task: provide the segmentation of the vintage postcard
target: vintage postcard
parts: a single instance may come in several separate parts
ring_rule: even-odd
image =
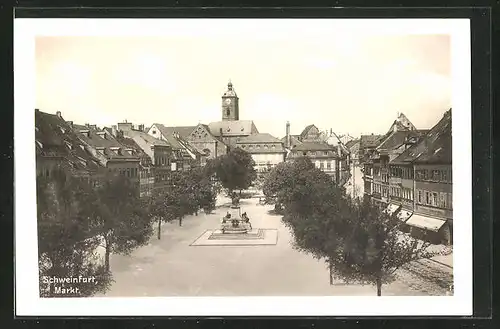
[[[468,20],[455,19],[399,20],[274,19],[41,20],[15,19],[16,231],[16,298],[18,315],[466,315],[472,312],[472,237],[470,141],[470,44]]]

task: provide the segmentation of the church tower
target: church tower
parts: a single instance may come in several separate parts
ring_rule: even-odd
[[[238,102],[239,100],[234,90],[231,82],[229,82],[227,86],[227,91],[223,94],[222,99],[222,121],[235,121],[239,120],[239,106]]]

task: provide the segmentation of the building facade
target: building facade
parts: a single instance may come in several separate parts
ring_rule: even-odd
[[[145,132],[142,125],[136,127],[131,123],[121,123],[112,127],[111,131],[116,138],[124,144],[134,145],[138,150],[138,155],[141,154],[141,170],[140,179],[143,185],[143,190],[147,190],[149,195],[153,189],[162,188],[168,185],[170,172],[176,169],[174,164],[176,159],[174,152],[169,144],[162,140],[152,137]]]
[[[140,179],[140,158],[134,149],[120,143],[110,132],[105,129],[101,129],[95,125],[85,124],[87,125],[73,125],[73,129],[77,132],[77,136],[87,151],[97,158],[101,165],[106,168],[108,172],[114,172],[125,176],[137,185],[139,193]]]
[[[285,161],[286,153],[282,141],[266,133],[252,135],[238,139],[236,143],[237,147],[245,151],[251,155],[255,163],[255,168],[257,172],[264,172],[274,167],[278,164]]]
[[[453,243],[453,194],[452,169],[451,116],[451,108],[437,124],[428,131],[421,131],[413,129],[402,134],[392,134],[392,140],[404,137],[402,145],[398,147],[394,146],[391,153],[387,151],[390,140],[383,141],[378,148],[379,152],[371,156],[369,160],[365,165],[364,177],[365,183],[365,193],[370,196],[374,201],[387,206],[390,212],[401,206],[400,218],[405,222],[405,228],[415,236],[437,243],[449,244]],[[383,169],[388,165],[388,170]]]

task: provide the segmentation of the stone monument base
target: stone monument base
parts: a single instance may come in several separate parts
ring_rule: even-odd
[[[224,233],[220,230],[207,230],[192,243],[191,246],[240,246],[263,245],[277,245],[278,231],[275,229],[253,229],[244,234],[238,233],[228,233],[228,230]]]

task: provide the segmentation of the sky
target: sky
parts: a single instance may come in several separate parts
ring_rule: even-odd
[[[221,97],[230,79],[239,98],[240,120],[254,120],[258,130],[279,137],[284,137],[286,120],[291,123],[291,134],[299,134],[309,123],[342,134],[348,133],[352,136],[386,133],[399,112],[403,112],[417,128],[430,129],[451,106],[450,37],[446,35],[382,35],[320,29],[317,25],[300,24],[294,31],[275,23],[274,29],[252,28],[226,20],[224,32],[202,33],[168,33],[164,36],[37,36],[36,41],[36,108],[49,113],[61,111],[64,118],[80,124],[86,123],[109,126],[125,120],[137,124],[161,123],[170,126],[184,126],[221,120]]]

